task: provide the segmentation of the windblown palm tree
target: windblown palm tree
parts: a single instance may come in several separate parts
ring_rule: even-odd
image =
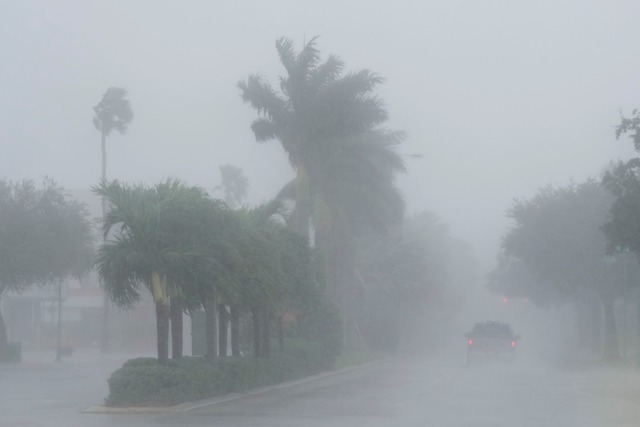
[[[103,231],[105,236],[112,235],[101,247],[96,264],[105,289],[115,304],[121,307],[130,307],[140,300],[140,284],[150,290],[156,306],[158,359],[164,362],[168,357],[169,298],[181,296],[181,285],[194,276],[205,276],[202,272],[212,265],[206,243],[202,238],[206,223],[208,200],[202,190],[188,187],[174,180],[168,180],[153,187],[123,185],[117,182],[103,182],[93,190],[108,201],[111,207],[104,220]],[[174,346],[181,346],[181,339]]]
[[[110,87],[103,96],[101,101],[93,108],[95,114],[93,118],[93,123],[95,127],[101,134],[101,146],[102,160],[101,179],[104,183],[107,180],[106,139],[114,129],[121,134],[125,134],[129,125],[133,119],[133,112],[129,102],[126,98],[127,92],[125,88]],[[101,349],[103,352],[108,350],[108,334],[109,310],[108,299],[105,295],[103,322],[101,336]],[[106,213],[106,203],[103,197],[102,204],[102,216],[105,217]]]
[[[258,143],[276,139],[282,144],[296,173],[296,179],[282,190],[281,196],[289,196],[296,201],[290,220],[291,227],[301,234],[308,237],[311,218],[315,235],[315,241],[325,254],[327,280],[331,299],[342,308],[343,317],[347,312],[347,306],[353,302],[350,296],[354,276],[357,236],[365,229],[384,230],[390,223],[401,219],[404,208],[403,200],[395,184],[395,175],[405,170],[404,162],[395,150],[405,136],[400,132],[387,131],[378,127],[387,120],[388,114],[381,99],[373,91],[384,79],[367,70],[343,74],[344,64],[338,57],[331,55],[322,63],[315,38],[310,41],[297,54],[290,39],[281,38],[276,41],[276,48],[287,75],[280,78],[280,92],[275,91],[263,78],[256,74],[239,83],[243,100],[257,110],[259,117],[250,125]]]
[[[126,99],[127,94],[127,90],[123,88],[111,87],[106,91],[101,100],[97,105],[93,107],[94,111],[93,123],[95,127],[101,134],[102,164],[102,169],[101,180],[106,181],[106,139],[114,129],[121,134],[125,134],[129,125],[133,119],[133,112],[131,108],[129,100]]]

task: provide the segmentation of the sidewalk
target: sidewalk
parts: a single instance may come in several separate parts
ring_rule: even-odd
[[[0,364],[0,400],[2,407],[0,414],[0,427],[8,425],[17,426],[52,426],[54,420],[64,422],[73,418],[83,410],[89,407],[102,404],[108,392],[107,380],[111,373],[121,366],[124,361],[142,355],[122,354],[101,354],[97,351],[78,350],[69,357],[65,357],[61,362],[55,362],[55,352],[32,353],[27,351],[23,353],[22,363]]]

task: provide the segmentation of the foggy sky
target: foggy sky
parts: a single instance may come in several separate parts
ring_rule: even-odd
[[[472,242],[480,259],[486,264],[493,260],[497,243],[507,224],[504,213],[514,197],[530,197],[536,189],[548,183],[563,184],[597,175],[610,160],[634,155],[630,141],[615,141],[613,127],[619,120],[619,114],[640,106],[639,2],[635,1],[358,1],[66,1],[12,1],[0,2],[0,85],[0,177],[14,178],[50,176],[69,189],[87,188],[97,183],[100,173],[99,133],[92,126],[92,109],[109,86],[127,87],[135,116],[127,136],[112,135],[108,141],[108,177],[152,183],[170,175],[210,189],[219,183],[218,165],[229,163],[242,167],[249,179],[250,202],[267,201],[294,175],[278,143],[257,144],[248,126],[256,113],[241,102],[236,82],[257,71],[275,83],[282,70],[273,44],[280,35],[294,38],[298,47],[317,34],[320,52],[340,54],[350,71],[367,67],[387,78],[379,92],[391,112],[388,127],[407,131],[408,139],[401,152],[424,155],[420,160],[408,160],[409,173],[399,179],[410,213],[427,209],[435,212],[450,224],[453,235]]]

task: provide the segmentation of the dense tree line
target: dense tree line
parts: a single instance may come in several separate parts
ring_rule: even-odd
[[[608,166],[600,182],[593,179],[561,187],[542,187],[533,198],[514,201],[507,214],[513,221],[513,225],[504,236],[497,266],[489,275],[488,287],[492,290],[513,297],[525,297],[539,305],[574,303],[577,307],[580,342],[593,349],[600,349],[600,320],[603,316],[604,343],[602,347],[606,358],[615,360],[619,355],[614,304],[617,299],[628,297],[630,288],[637,287],[639,268],[638,261],[630,259],[630,252],[640,256],[640,160],[636,158]],[[637,150],[640,150],[640,113],[635,109],[631,118],[623,117],[616,129],[616,138],[629,133]]]
[[[156,306],[158,360],[168,360],[169,331],[171,331],[173,358],[182,356],[181,318],[183,311],[205,310],[207,317],[208,356],[215,357],[216,322],[228,320],[215,314],[216,304],[221,303],[223,313],[229,305],[231,318],[237,320],[240,313],[247,313],[252,320],[253,352],[256,356],[268,356],[271,348],[272,325],[282,318],[285,310],[295,310],[321,301],[318,289],[320,283],[314,269],[312,252],[306,240],[286,228],[278,218],[280,203],[274,202],[251,209],[231,210],[224,202],[210,197],[204,190],[173,180],[168,180],[154,186],[129,185],[116,182],[104,183],[94,190],[108,201],[110,208],[104,222],[105,243],[100,249],[97,261],[98,271],[114,303],[121,307],[131,307],[140,301],[143,287],[151,292]],[[232,326],[232,353],[239,356],[237,325]]]
[[[580,184],[561,187],[544,187],[531,199],[515,201],[508,213],[514,224],[503,238],[503,258],[497,270],[493,272],[491,286],[509,296],[526,297],[536,304],[551,304],[576,303],[584,316],[578,324],[584,328],[580,335],[586,338],[581,342],[599,346],[599,326],[592,323],[592,319],[600,319],[600,312],[604,313],[604,348],[609,358],[618,358],[618,349],[614,303],[623,294],[624,284],[619,274],[621,261],[619,253],[607,251],[607,240],[602,228],[606,221],[613,202],[612,194],[596,180],[590,180]]]

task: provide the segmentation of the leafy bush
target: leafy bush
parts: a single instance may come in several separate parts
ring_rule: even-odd
[[[111,406],[156,405],[174,404],[183,401],[195,400],[202,396],[218,394],[225,391],[218,388],[224,383],[220,379],[220,372],[212,365],[199,358],[185,358],[179,361],[171,361],[166,364],[160,364],[156,359],[146,358],[140,358],[128,361],[118,370],[113,373],[108,381],[110,392],[106,403]]]
[[[269,359],[223,357],[210,362],[200,357],[186,357],[161,364],[155,358],[139,358],[126,361],[121,368],[114,372],[109,379],[109,394],[105,403],[110,406],[149,406],[170,405],[207,398],[232,392],[237,392],[290,380],[320,372],[331,367],[328,363],[327,353],[320,344],[299,340],[289,340],[284,352],[274,353]]]

